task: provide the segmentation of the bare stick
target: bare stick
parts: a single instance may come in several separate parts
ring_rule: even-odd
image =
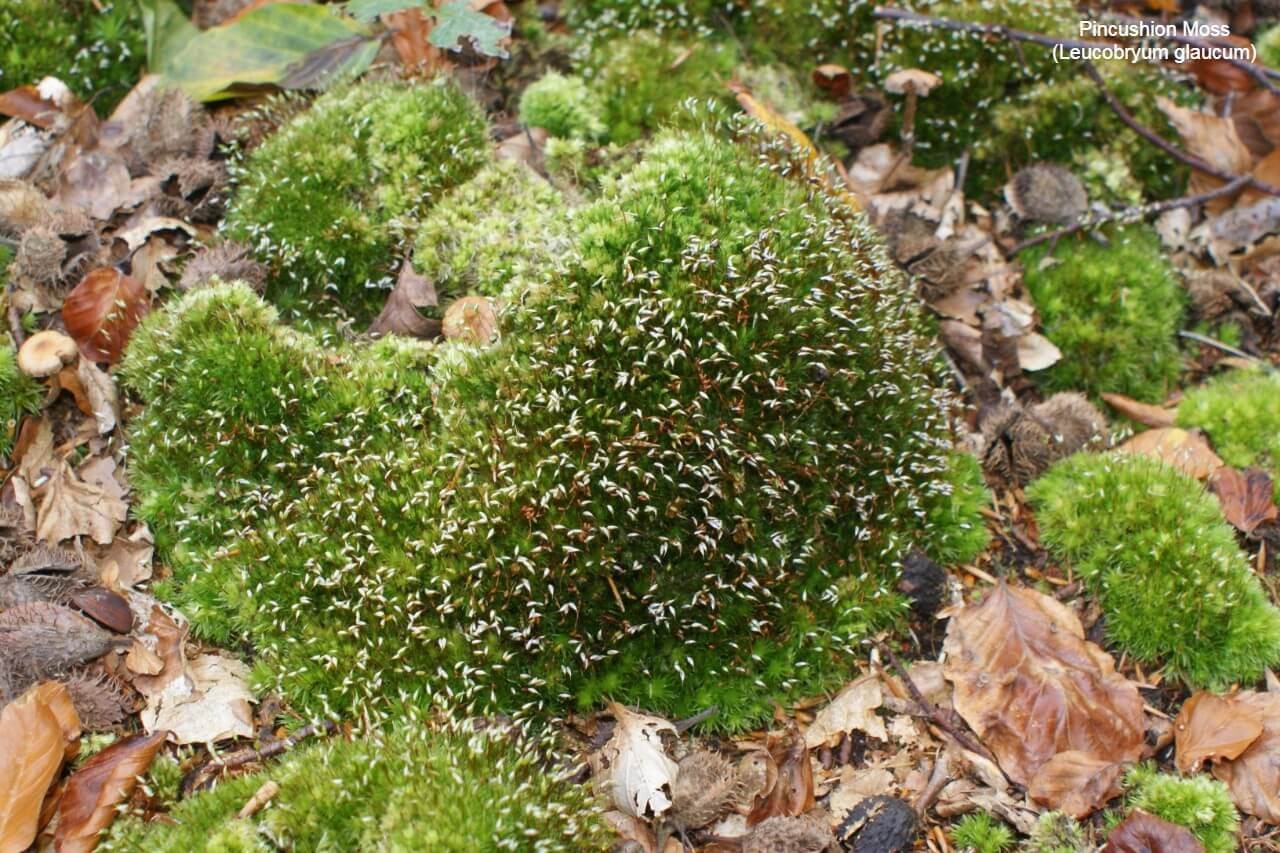
[[[1233,356],[1255,362],[1260,363],[1259,359],[1239,349],[1212,338],[1192,331],[1179,330],[1179,336],[1219,350]]]
[[[888,659],[906,688],[913,702],[918,706],[919,715],[943,730],[952,737],[965,749],[990,760],[994,760],[989,751],[957,726],[951,718],[937,706],[925,698],[898,658],[888,646],[882,643],[877,643],[878,648]]]
[[[317,735],[330,735],[338,731],[336,723],[329,721],[324,723],[307,725],[292,735],[272,742],[260,748],[250,748],[239,750],[223,757],[216,758],[188,774],[184,779],[182,788],[185,796],[202,787],[212,780],[213,776],[220,772],[234,769],[249,763],[263,760],[285,752],[305,739]]]

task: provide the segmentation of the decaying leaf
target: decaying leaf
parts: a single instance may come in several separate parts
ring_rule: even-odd
[[[869,674],[858,679],[845,687],[831,702],[821,709],[805,733],[805,743],[811,749],[826,746],[834,746],[842,736],[857,730],[881,740],[887,739],[884,723],[876,713],[883,700],[879,678],[874,674]]]
[[[1123,416],[1137,423],[1154,428],[1174,427],[1176,421],[1176,409],[1170,409],[1141,402],[1121,394],[1104,392],[1100,395],[1104,401]]]
[[[218,654],[204,654],[189,661],[185,673],[172,681],[159,693],[148,696],[148,703],[141,713],[141,720],[148,733],[167,729],[172,740],[179,744],[199,743],[208,744],[237,737],[251,737],[254,731],[251,704],[253,697],[247,686],[248,668],[238,660]]]
[[[88,853],[96,847],[98,835],[111,824],[116,815],[116,807],[131,796],[139,776],[146,772],[154,757],[165,741],[168,732],[159,731],[151,735],[135,735],[114,743],[92,757],[70,777],[59,806],[55,843],[60,853]]]
[[[1195,433],[1179,428],[1169,427],[1148,430],[1136,435],[1117,447],[1119,451],[1148,456],[1159,459],[1181,470],[1195,479],[1203,480],[1223,465],[1223,460],[1214,453],[1204,438]]]
[[[395,288],[389,293],[384,307],[369,329],[370,333],[378,335],[391,334],[428,339],[440,336],[443,326],[439,320],[422,316],[417,309],[437,306],[438,298],[434,285],[430,279],[414,270],[411,259],[407,258],[402,263]]]
[[[443,335],[447,339],[482,345],[491,342],[497,334],[498,324],[497,313],[492,302],[484,296],[464,296],[451,303],[443,318]]]
[[[1114,828],[1108,836],[1106,845],[1102,849],[1102,853],[1204,853],[1204,847],[1187,828],[1164,820],[1139,809],[1134,809],[1125,820]]]
[[[992,590],[981,603],[968,605],[951,620],[944,647],[947,657],[944,673],[955,684],[954,703],[957,711],[993,753],[1009,778],[1028,787],[1042,766],[1060,752],[1074,751],[1113,762],[1134,761],[1141,753],[1145,729],[1141,697],[1135,685],[1115,672],[1113,658],[1095,644],[1086,641],[1078,617],[1058,601],[1034,591],[1001,584]]]
[[[125,501],[96,484],[84,481],[63,460],[59,460],[48,479],[38,490],[37,536],[52,545],[82,534],[101,544],[109,544],[127,515],[127,505]]]
[[[1235,696],[1221,696],[1201,691],[1196,693],[1184,703],[1175,721],[1175,738],[1176,764],[1183,773],[1196,773],[1205,761],[1232,760],[1244,753],[1263,733],[1262,717]]]
[[[1274,502],[1272,480],[1267,472],[1256,467],[1242,471],[1225,465],[1212,473],[1208,483],[1209,489],[1217,495],[1226,519],[1243,533],[1250,534],[1262,523],[1276,520],[1279,512]]]
[[[119,360],[130,337],[149,307],[148,294],[144,283],[113,268],[105,267],[90,271],[68,294],[64,302],[62,314],[69,335],[77,342],[84,357],[96,362],[114,363]]]
[[[634,712],[617,703],[610,703],[609,710],[617,721],[612,737],[594,758],[597,778],[601,778],[611,792],[613,800],[618,809],[630,816],[650,820],[665,815],[672,807],[672,784],[679,770],[677,763],[667,754],[663,740],[664,733],[674,736],[678,734],[673,724],[662,718]]]
[[[1181,107],[1163,96],[1156,96],[1157,104],[1177,130],[1183,141],[1187,151],[1227,174],[1236,175],[1244,174],[1250,171],[1253,159],[1240,137],[1232,119],[1218,116],[1208,112]],[[1222,185],[1223,181],[1200,172],[1193,172],[1192,192],[1199,192]]]
[[[23,851],[32,844],[39,829],[42,802],[64,762],[78,745],[80,730],[78,718],[65,687],[53,682],[44,682],[33,687],[21,697],[5,706],[0,715],[0,851]]]
[[[802,815],[811,810],[816,801],[812,766],[804,737],[793,724],[786,731],[770,733],[766,742],[768,753],[777,772],[770,774],[773,780],[772,786],[758,797],[748,817],[748,824],[754,825],[773,817]]]
[[[1073,750],[1057,754],[1042,765],[1031,782],[1028,792],[1033,800],[1052,809],[1080,819],[1098,809],[1121,792],[1120,779],[1125,768],[1124,764]]]
[[[1236,694],[1231,699],[1235,708],[1243,713],[1256,716],[1262,720],[1262,733],[1235,759],[1215,762],[1212,768],[1213,775],[1228,785],[1233,800],[1242,811],[1274,824],[1280,823],[1280,693],[1247,691]]]

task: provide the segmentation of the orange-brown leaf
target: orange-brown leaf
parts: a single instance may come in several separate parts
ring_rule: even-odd
[[[1104,401],[1123,416],[1135,422],[1152,428],[1173,427],[1176,422],[1176,411],[1159,406],[1141,402],[1121,394],[1104,392],[1100,395]]]
[[[92,757],[70,777],[61,802],[55,840],[59,853],[89,853],[96,845],[98,836],[115,818],[117,805],[131,797],[139,776],[147,771],[155,755],[164,743],[168,733],[162,730],[149,735],[138,734],[113,744]]]
[[[92,361],[114,363],[119,360],[130,337],[149,307],[147,291],[143,282],[109,267],[92,270],[73,288],[64,301],[62,313],[67,332],[79,345],[82,355]]]
[[[40,827],[41,806],[71,747],[78,744],[79,723],[66,688],[54,682],[44,682],[31,688],[21,697],[5,706],[0,715],[0,852],[23,851],[33,842]]]
[[[1187,828],[1164,820],[1136,808],[1125,820],[1114,828],[1108,836],[1106,845],[1102,849],[1102,853],[1204,853],[1204,847]]]
[[[1274,824],[1280,824],[1280,693],[1270,692],[1263,693],[1250,691],[1236,694],[1233,698],[1237,707],[1257,715],[1263,722],[1262,734],[1241,754],[1233,760],[1217,762],[1212,766],[1213,775],[1228,785],[1233,800],[1242,811]]]
[[[1262,735],[1263,726],[1261,717],[1234,696],[1220,696],[1204,692],[1197,692],[1184,703],[1175,721],[1175,747],[1177,768],[1185,773],[1196,773],[1205,760],[1234,760]]]
[[[1036,591],[1000,584],[979,604],[970,604],[952,619],[944,646],[948,656],[943,673],[955,684],[954,707],[993,753],[1008,777],[1026,787],[1045,763],[1061,752],[1074,751],[1115,763],[1134,760],[1141,754],[1145,728],[1141,698],[1135,685],[1115,672],[1113,659],[1102,649],[1086,640],[1079,619],[1061,603]]]
[[[1252,468],[1242,471],[1224,465],[1211,475],[1208,486],[1218,497],[1225,518],[1234,526],[1246,534],[1252,533],[1261,523],[1275,520],[1279,512],[1273,500],[1273,488],[1270,476],[1262,469]]]
[[[1148,430],[1134,436],[1119,446],[1116,450],[1157,458],[1181,470],[1193,478],[1203,480],[1223,465],[1223,460],[1216,455],[1200,435],[1175,427]]]
[[[1072,750],[1057,754],[1042,765],[1031,782],[1028,792],[1033,800],[1054,810],[1063,812],[1077,818],[1082,818],[1100,808],[1120,793],[1120,778],[1125,768],[1122,763]]]
[[[774,784],[758,797],[748,817],[748,824],[753,826],[773,816],[795,816],[809,812],[815,806],[815,789],[810,758],[804,735],[794,725],[785,732],[772,733],[768,736],[767,747],[769,755],[776,768],[776,774],[767,774],[774,778]]]

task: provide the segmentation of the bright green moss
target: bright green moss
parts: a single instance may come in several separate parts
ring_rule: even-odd
[[[105,116],[139,79],[145,56],[144,33],[137,4],[129,0],[99,5],[86,0],[6,0],[0,7],[0,91],[35,83],[46,76],[58,77],[83,99],[91,99],[98,112]]]
[[[1062,350],[1063,359],[1039,375],[1045,392],[1077,390],[1096,398],[1103,392],[1121,393],[1148,402],[1160,402],[1172,388],[1181,367],[1176,335],[1182,318],[1185,294],[1155,232],[1147,226],[1131,226],[1107,231],[1108,247],[1087,236],[1061,241],[1054,251],[1055,264],[1040,268],[1048,248],[1042,245],[1022,254],[1024,279],[1043,321],[1043,333]]]
[[[544,129],[554,137],[570,139],[595,140],[606,134],[601,115],[603,108],[599,99],[580,77],[570,77],[551,71],[527,87],[522,94],[519,106],[519,119],[525,125]]]
[[[1206,853],[1230,853],[1238,849],[1236,835],[1239,824],[1239,817],[1227,788],[1223,783],[1205,775],[1183,778],[1158,772],[1152,764],[1135,765],[1125,776],[1125,785],[1129,789],[1128,804],[1170,822],[1187,828],[1204,846]]]
[[[1084,830],[1074,817],[1056,811],[1042,813],[1037,821],[1031,835],[1020,848],[1025,853],[1088,853],[1095,848],[1087,840]]]
[[[305,747],[258,772],[233,778],[176,804],[164,821],[145,823],[133,815],[116,819],[99,849],[183,853],[195,850],[242,851],[346,849],[412,851],[465,851],[486,850],[547,851],[605,849],[610,837],[588,790],[551,776],[529,749],[517,748],[505,732],[439,732],[420,721],[399,724],[384,735]],[[236,813],[267,780],[281,788],[268,805],[249,819],[236,819]]]
[[[1280,495],[1280,375],[1273,371],[1253,370],[1231,370],[1187,391],[1178,408],[1178,422],[1185,427],[1199,427],[1208,434],[1216,451],[1227,464],[1240,468],[1259,466],[1270,470]]]
[[[963,816],[951,829],[952,843],[957,849],[966,853],[1004,853],[1013,847],[1015,840],[1013,833],[1006,825],[986,812],[979,811]]]
[[[468,179],[489,160],[486,121],[479,106],[448,81],[415,84],[365,82],[327,93],[256,149],[235,170],[236,187],[224,226],[228,236],[252,246],[256,254],[272,268],[267,294],[288,314],[345,311],[362,318],[376,313],[392,283],[404,236],[411,234],[417,219],[446,191]]]
[[[986,547],[990,539],[990,534],[982,520],[981,510],[989,506],[991,496],[985,485],[981,464],[973,455],[958,451],[950,455],[947,477],[952,489],[951,499],[939,502],[929,513],[929,525],[937,532],[930,554],[934,559],[947,564],[967,563],[976,558]]]
[[[908,546],[965,551],[980,520],[937,508],[952,503],[947,394],[913,300],[862,217],[760,162],[789,163],[775,143],[741,147],[698,133],[659,137],[637,169],[605,185],[603,199],[574,219],[578,246],[550,285],[511,299],[501,343],[487,349],[414,347],[420,368],[385,375],[386,358],[356,350],[329,353],[284,328],[244,288],[201,290],[144,322],[125,357],[124,383],[149,404],[130,442],[140,507],[176,577],[171,592],[200,632],[252,642],[259,681],[312,713],[377,714],[437,688],[522,715],[616,699],[679,715],[719,704],[718,725],[733,729],[766,719],[778,702],[843,682],[850,646],[902,614],[893,568]],[[248,384],[276,389],[242,395]]]
[[[522,163],[505,159],[482,169],[476,176],[444,197],[425,217],[417,233],[414,254],[414,267],[433,281],[442,304],[454,298],[471,293],[499,297],[506,291],[523,291],[550,278],[572,247],[567,206],[556,189]]]
[[[19,422],[23,416],[38,411],[41,407],[45,394],[43,386],[23,373],[18,368],[12,344],[0,338],[0,455],[7,456],[12,446]]]
[[[1233,529],[1224,521],[1216,498],[1194,480],[1155,458],[1118,453],[1105,455],[1078,454],[1055,465],[1027,490],[1045,544],[1059,559],[1066,559],[1101,602],[1108,640],[1142,663],[1164,663],[1168,672],[1196,687],[1215,689],[1261,677],[1264,668],[1280,662],[1280,618],[1238,546]]]
[[[1273,68],[1280,68],[1280,25],[1273,25],[1256,38],[1258,61]]]

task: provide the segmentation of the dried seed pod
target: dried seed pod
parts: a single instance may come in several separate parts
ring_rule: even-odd
[[[1054,435],[1056,458],[1063,458],[1091,446],[1107,444],[1109,433],[1105,417],[1082,394],[1075,392],[1061,392],[1032,407],[1031,411],[1036,417],[1050,426]]]
[[[853,808],[841,823],[836,833],[843,850],[859,853],[894,853],[911,848],[917,826],[917,818],[913,809],[905,802],[897,798],[885,795],[875,795],[862,800]]]
[[[827,812],[818,809],[799,816],[777,816],[768,818],[757,825],[743,841],[742,848],[743,853],[818,853],[835,844],[835,836],[830,827]]]
[[[17,235],[25,231],[49,220],[53,214],[53,205],[46,196],[31,184],[20,180],[1,180],[0,185],[0,232]]]
[[[41,543],[27,551],[15,560],[10,567],[11,574],[55,573],[74,574],[91,581],[97,579],[97,571],[89,558],[69,549]]]
[[[187,265],[178,283],[178,289],[184,291],[191,290],[217,280],[225,282],[242,281],[259,291],[264,286],[268,271],[266,266],[253,258],[248,247],[233,241],[227,241],[214,246],[199,249]]]
[[[1002,404],[983,420],[982,431],[984,442],[983,467],[991,474],[1012,484],[1024,485],[1045,471],[1051,464],[1089,446],[1106,443],[1108,436],[1105,417],[1081,395],[1072,391],[1055,395],[1046,401],[1026,409],[1016,404]]]
[[[65,576],[35,575],[0,575],[0,611],[35,602],[50,602],[64,604],[68,602],[72,593],[84,587],[83,581]]]
[[[1073,223],[1087,211],[1088,199],[1083,183],[1069,170],[1056,164],[1038,163],[1024,168],[1005,186],[1004,193],[1009,205],[1020,218],[1035,222],[1064,225]]]
[[[740,782],[736,766],[717,752],[699,749],[679,761],[679,772],[672,786],[672,801],[671,820],[680,831],[687,831],[708,825],[729,811],[736,800]]]
[[[118,639],[89,619],[62,605],[37,601],[0,611],[0,655],[10,660],[16,671],[39,678],[59,675],[74,667],[96,659],[117,647]]]
[[[58,282],[63,276],[62,264],[66,256],[66,244],[56,232],[47,226],[37,226],[27,230],[20,240],[11,265],[12,274],[16,277],[28,279],[38,284],[52,284]]]
[[[129,703],[124,690],[117,681],[103,674],[86,671],[78,671],[61,680],[67,688],[82,724],[87,730],[101,730],[108,729],[122,722],[129,712]]]

